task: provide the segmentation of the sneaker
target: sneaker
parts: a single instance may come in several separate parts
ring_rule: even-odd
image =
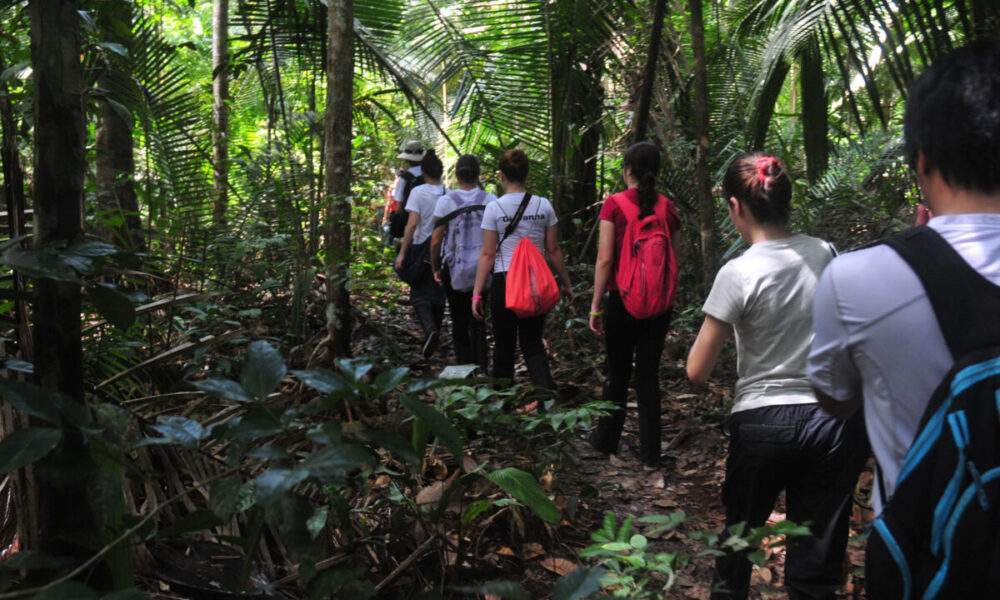
[[[432,330],[426,337],[423,346],[422,353],[424,358],[429,358],[434,354],[438,347],[440,339],[439,330]]]

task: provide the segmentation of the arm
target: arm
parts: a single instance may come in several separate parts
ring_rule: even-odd
[[[817,401],[826,412],[839,419],[846,419],[855,413],[861,405],[862,377],[853,359],[850,343],[851,335],[840,313],[840,305],[833,275],[833,262],[822,274],[814,297],[813,316],[814,337],[807,365],[807,369]]]
[[[562,282],[564,296],[572,300],[573,296],[572,283],[569,277],[564,261],[562,252],[558,242],[558,225],[552,225],[546,229],[546,251],[556,270]]]
[[[603,327],[601,319],[601,304],[611,273],[614,261],[615,247],[615,226],[613,222],[602,220],[600,224],[597,261],[595,265],[594,286],[590,315],[590,329],[599,335],[603,335]]]
[[[482,320],[485,316],[482,305],[482,293],[485,288],[487,279],[492,271],[495,261],[498,241],[499,239],[496,231],[488,230],[483,230],[483,244],[481,253],[478,262],[475,282],[473,292],[473,314],[477,319]]]
[[[687,364],[687,376],[694,384],[705,385],[715,365],[724,343],[732,336],[733,330],[732,325],[706,314],[705,320],[688,357]]]
[[[415,231],[421,220],[420,213],[416,212],[410,212],[404,234],[399,253],[395,262],[396,269],[401,269],[408,250],[412,242]]]
[[[442,282],[440,258],[440,251],[446,228],[442,227],[435,227],[432,233],[430,245],[430,254],[432,269],[434,275],[434,279],[440,284]]]
[[[846,401],[839,401],[831,397],[814,387],[813,391],[821,408],[832,416],[838,419],[846,419],[852,416],[861,406],[861,397],[853,397]]]

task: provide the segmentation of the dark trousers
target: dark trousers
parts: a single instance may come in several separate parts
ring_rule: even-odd
[[[543,339],[545,315],[523,319],[507,308],[505,303],[506,273],[499,273],[493,275],[491,297],[491,317],[494,339],[493,377],[510,379],[514,378],[515,352],[519,344],[533,384],[537,387],[555,391],[556,387],[551,373]]]
[[[416,319],[425,335],[440,328],[443,321],[445,309],[445,296],[442,288],[434,279],[429,266],[411,287],[410,297]]]
[[[727,539],[729,529],[739,523],[746,523],[746,531],[764,525],[781,491],[785,491],[787,518],[798,524],[810,524],[811,536],[790,540],[785,561],[785,583],[791,599],[832,599],[843,578],[843,564],[848,536],[848,523],[855,484],[870,452],[860,412],[847,421],[835,419],[815,404],[766,407],[734,413],[729,419],[730,446],[722,495],[726,513],[726,528],[720,539]],[[743,599],[747,597],[752,565],[740,552],[717,558],[713,599]]]
[[[599,421],[591,439],[593,446],[598,450],[607,453],[617,452],[625,421],[628,390],[634,366],[639,416],[640,453],[644,464],[655,465],[659,464],[661,445],[659,366],[670,318],[670,312],[649,319],[637,320],[627,312],[619,294],[613,291],[609,297],[604,323],[607,358],[607,380],[604,390],[604,400],[615,403],[619,408]]]
[[[485,372],[488,367],[488,348],[485,324],[472,316],[472,292],[457,291],[452,288],[445,270],[444,285],[452,322],[452,336],[456,361],[459,364],[479,364]]]

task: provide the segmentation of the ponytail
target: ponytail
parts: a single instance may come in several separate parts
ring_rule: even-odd
[[[660,150],[652,143],[647,141],[634,144],[626,151],[623,162],[623,168],[628,168],[637,182],[638,203],[640,208],[640,218],[653,214],[659,197],[656,188],[656,180],[660,165]]]

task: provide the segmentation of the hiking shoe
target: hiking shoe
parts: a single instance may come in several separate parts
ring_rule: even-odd
[[[434,354],[438,347],[440,340],[439,330],[432,330],[426,337],[423,345],[422,352],[424,359],[429,358]]]

